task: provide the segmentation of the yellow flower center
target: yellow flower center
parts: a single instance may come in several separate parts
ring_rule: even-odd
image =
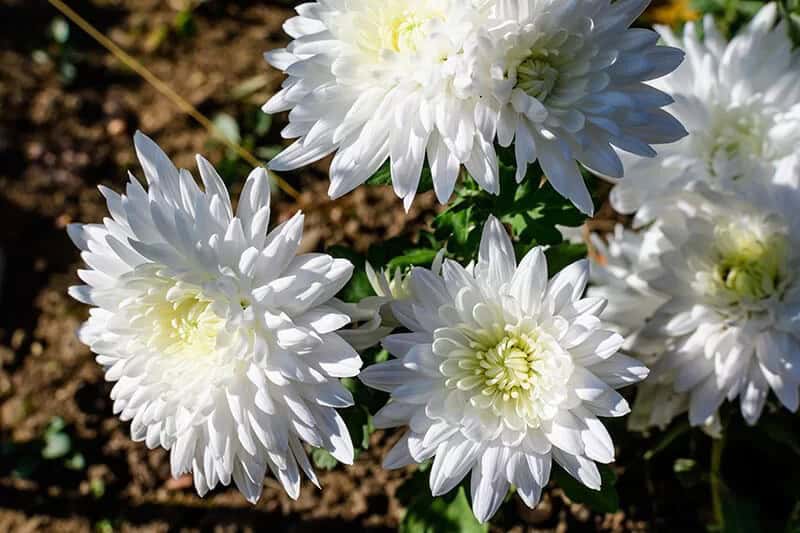
[[[517,86],[532,97],[540,101],[544,101],[554,88],[558,80],[559,72],[552,64],[550,60],[551,53],[534,52],[517,67]]]
[[[517,336],[507,336],[496,345],[484,351],[476,351],[474,360],[464,361],[463,368],[472,372],[482,380],[481,389],[482,394],[486,396],[498,395],[505,401],[519,396],[530,390],[537,375],[534,365],[537,358],[542,356],[538,353],[536,342],[525,334]]]
[[[424,5],[410,5],[405,1],[389,1],[381,0],[380,4],[374,7],[374,11],[365,12],[363,16],[356,19],[355,23],[358,27],[359,43],[361,48],[377,55],[386,50],[403,54],[415,54],[420,51],[429,32],[431,22],[444,19],[444,14],[435,8]]]
[[[571,358],[552,336],[536,325],[526,323],[522,326],[497,324],[490,330],[472,330],[460,329],[460,337],[470,340],[467,345],[452,341],[454,337],[446,327],[434,334],[434,352],[445,359],[438,369],[445,378],[445,387],[466,393],[472,406],[489,410],[504,421],[511,429],[519,430],[527,426],[538,427],[544,420],[552,418],[557,411],[557,405],[564,400],[565,385],[573,369]]]
[[[165,300],[157,305],[151,307],[147,313],[152,317],[152,331],[148,345],[166,354],[204,355],[212,352],[216,345],[217,336],[223,326],[224,321],[213,312],[210,301],[205,299],[199,294],[186,294],[173,301]]]
[[[784,273],[786,252],[786,238],[780,233],[759,231],[761,227],[748,227],[747,223],[733,223],[718,228],[715,233],[715,246],[718,259],[713,272],[713,278],[718,288],[740,299],[758,300],[770,297],[778,291]]]

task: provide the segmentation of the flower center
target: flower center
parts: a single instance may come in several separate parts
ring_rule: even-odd
[[[557,54],[557,51],[552,53],[535,51],[517,67],[517,86],[524,91],[530,96],[540,101],[544,101],[555,87],[559,77],[559,71],[552,64],[551,60],[553,54]]]
[[[524,327],[508,325],[498,327],[493,332],[481,331],[459,330],[459,335],[470,340],[465,344],[453,343],[449,328],[445,328],[435,333],[435,339],[439,334],[451,340],[444,342],[434,342],[434,352],[443,357],[444,361],[440,366],[447,388],[464,392],[468,395],[470,404],[474,407],[489,410],[501,418],[512,429],[521,430],[527,427],[539,427],[542,421],[555,417],[558,406],[565,398],[566,383],[572,370],[571,358],[558,344],[554,338],[539,327]]]
[[[378,28],[379,49],[390,50],[399,53],[406,53],[413,54],[417,52],[420,46],[428,36],[429,22],[443,19],[442,13],[425,10],[421,12],[417,10],[405,9],[399,13],[387,16]]]
[[[786,243],[785,236],[764,224],[753,223],[746,218],[739,222],[734,222],[717,228],[715,232],[715,250],[718,258],[713,273],[713,278],[717,288],[738,299],[759,300],[775,295],[779,290],[785,269]]]
[[[171,300],[168,294],[166,299],[152,306],[145,314],[150,316],[152,327],[148,345],[167,355],[178,354],[201,356],[212,352],[216,345],[217,336],[222,328],[224,321],[213,312],[210,301],[204,298],[198,293],[189,292]]]

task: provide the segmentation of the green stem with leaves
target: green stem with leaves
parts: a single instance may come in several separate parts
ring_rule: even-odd
[[[711,490],[712,506],[715,522],[719,531],[724,531],[724,516],[722,506],[722,496],[721,492],[722,488],[721,471],[722,456],[725,444],[723,435],[719,438],[712,438],[710,476],[710,484]]]

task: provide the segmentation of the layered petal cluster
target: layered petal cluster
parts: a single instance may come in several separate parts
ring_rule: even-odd
[[[594,251],[590,256],[590,285],[586,292],[589,297],[598,297],[607,300],[608,304],[603,313],[603,321],[624,336],[636,337],[647,321],[665,299],[649,287],[646,280],[657,273],[659,244],[664,239],[659,230],[641,233],[626,229],[618,223],[613,233],[604,238],[595,233],[590,235],[590,242]]]
[[[614,459],[614,445],[598,416],[622,416],[628,412],[628,404],[614,389],[644,379],[648,370],[636,360],[617,353],[624,338],[602,326],[598,316],[606,305],[602,298],[583,298],[589,272],[585,260],[571,265],[548,281],[546,261],[542,248],[535,248],[517,265],[511,240],[499,221],[491,217],[484,228],[478,263],[465,267],[446,259],[439,274],[420,268],[412,270],[408,283],[408,298],[391,303],[394,315],[409,332],[390,335],[382,343],[395,359],[366,368],[359,378],[369,386],[391,393],[390,402],[374,416],[376,427],[407,426],[407,432],[384,460],[389,469],[433,459],[429,485],[434,496],[449,492],[470,472],[473,510],[478,519],[485,522],[495,513],[513,483],[526,505],[535,506],[549,478],[552,460],[589,487],[599,490],[601,479],[595,462],[608,463]]]
[[[644,394],[637,396],[634,419],[642,426],[667,424],[674,416],[687,410],[693,426],[713,423],[721,403],[738,399],[743,417],[749,424],[757,423],[771,389],[784,407],[795,412],[800,404],[800,240],[800,164],[796,157],[782,160],[769,186],[753,185],[747,195],[715,191],[702,181],[690,184],[687,190],[659,200],[657,207],[645,204],[644,208],[658,215],[659,222],[644,232],[658,234],[652,254],[659,266],[649,273],[647,287],[665,298],[643,330],[648,348],[633,340],[631,350],[646,352],[656,340],[664,346],[654,353],[653,372]]]
[[[464,60],[464,44],[482,17],[481,0],[326,0],[298,5],[298,15],[287,22],[283,28],[294,39],[287,48],[266,53],[267,62],[288,74],[282,89],[263,107],[267,114],[289,110],[290,123],[282,135],[299,139],[269,164],[273,170],[287,170],[304,166],[336,151],[330,170],[330,195],[335,198],[349,192],[372,176],[387,160],[391,160],[391,173],[395,191],[409,208],[417,191],[424,162],[428,162],[437,196],[443,204],[450,197],[463,164],[487,189],[497,191],[499,179],[496,155],[490,139],[480,133],[481,121],[487,111],[471,89],[471,77]]]
[[[657,28],[665,43],[685,49],[687,60],[673,73],[652,82],[653,86],[671,95],[676,101],[666,109],[685,125],[690,135],[678,142],[660,147],[658,155],[651,160],[623,156],[626,176],[611,193],[612,205],[621,213],[632,213],[649,201],[695,180],[704,180],[719,190],[735,189],[750,181],[767,181],[775,175],[775,166],[784,158],[794,153],[800,141],[800,51],[795,50],[784,23],[776,24],[778,15],[776,3],[768,3],[729,43],[720,35],[711,16],[706,16],[701,28],[692,22],[686,24],[682,37],[676,36],[668,27]]]
[[[234,214],[225,184],[210,164],[198,155],[202,190],[188,171],[177,169],[151,140],[138,133],[134,141],[147,181],[147,189],[132,175],[123,195],[101,187],[111,215],[100,224],[73,225],[68,230],[88,267],[78,273],[85,284],[70,288],[72,297],[93,307],[79,337],[95,352],[112,387],[113,411],[131,424],[132,439],[169,450],[173,477],[192,471],[199,495],[232,481],[251,503],[259,498],[267,468],[276,476],[291,497],[298,498],[301,470],[317,484],[303,444],[326,448],[341,462],[352,463],[354,452],[347,429],[336,408],[352,405],[352,397],[336,378],[356,376],[362,363],[358,355],[336,332],[351,320],[334,307],[333,296],[350,280],[352,264],[323,254],[296,254],[302,234],[303,216],[299,214],[268,233],[270,190],[265,170],[256,170],[248,177]]]
[[[626,229],[617,224],[613,234],[602,237],[597,234],[591,234],[590,239],[594,251],[591,255],[590,280],[587,296],[605,298],[609,302],[603,314],[604,325],[625,337],[624,351],[633,353],[644,363],[650,366],[656,363],[660,355],[666,350],[668,342],[662,335],[651,335],[646,326],[656,311],[669,299],[649,286],[647,279],[660,277],[659,254],[667,242],[657,226],[643,232]],[[645,431],[652,427],[666,428],[677,415],[687,412],[689,398],[687,394],[676,392],[671,381],[655,379],[651,377],[637,385],[636,401],[628,420],[628,428],[637,431]]]
[[[493,111],[491,129],[501,146],[515,145],[518,181],[524,178],[529,163],[538,162],[554,188],[586,213],[593,213],[593,202],[582,178],[579,164],[606,177],[619,178],[623,177],[623,166],[616,149],[640,156],[653,157],[657,154],[651,145],[675,142],[687,133],[682,125],[662,108],[673,102],[670,96],[648,83],[673,71],[683,59],[683,52],[677,48],[657,45],[658,35],[649,29],[628,28],[649,4],[648,0],[601,1],[525,0],[496,1],[475,46],[474,61],[481,91]]]
[[[505,147],[514,143],[521,180],[529,164],[538,160],[554,187],[588,214],[594,209],[576,162],[604,175],[621,178],[623,167],[613,147],[646,156],[656,155],[650,144],[672,142],[682,137],[686,130],[662,109],[672,98],[645,83],[675,70],[684,55],[677,49],[656,45],[657,34],[649,30],[628,28],[648,4],[648,0],[602,1],[594,2],[549,0],[327,0],[303,4],[284,28],[294,39],[287,48],[267,53],[267,61],[288,75],[282,89],[263,108],[268,113],[289,111],[290,123],[283,133],[286,138],[300,138],[270,163],[274,170],[287,170],[306,165],[332,153],[330,196],[337,197],[360,185],[389,160],[394,190],[410,207],[427,161],[438,200],[446,203],[463,166],[486,192],[499,193],[499,174],[495,140]]]

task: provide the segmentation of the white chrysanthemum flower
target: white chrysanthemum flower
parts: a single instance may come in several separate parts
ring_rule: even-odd
[[[622,416],[629,411],[627,403],[614,389],[644,379],[648,370],[637,361],[616,353],[623,341],[620,335],[602,328],[598,316],[606,302],[601,298],[581,298],[588,278],[588,266],[585,260],[569,266],[548,282],[546,261],[541,247],[533,249],[517,267],[512,243],[499,221],[491,217],[484,228],[478,263],[465,268],[450,260],[444,262],[441,276],[422,268],[413,269],[409,281],[409,298],[392,304],[394,315],[411,332],[389,335],[383,345],[396,359],[368,367],[359,377],[369,386],[391,393],[390,402],[374,417],[376,427],[408,426],[408,431],[385,459],[385,467],[393,468],[434,458],[429,482],[434,496],[449,492],[471,471],[472,508],[478,520],[487,521],[501,504],[512,483],[527,505],[534,506],[548,481],[552,459],[587,486],[599,490],[601,479],[595,462],[608,463],[614,459],[613,442],[597,416]]]
[[[537,161],[554,188],[586,213],[593,213],[593,204],[577,163],[605,176],[619,178],[623,176],[623,166],[614,147],[642,156],[651,157],[656,153],[650,145],[676,141],[686,134],[681,124],[661,108],[673,102],[670,96],[645,83],[673,71],[684,57],[680,49],[655,45],[659,36],[650,30],[629,27],[647,6],[649,0],[600,1],[592,2],[553,0],[510,0],[494,3],[484,32],[471,54],[488,104],[494,111],[492,128],[501,146],[515,145],[518,181],[524,177],[529,163]]]
[[[198,155],[198,165],[205,190],[201,190],[189,172],[177,169],[149,138],[136,134],[136,148],[148,182],[148,191],[132,175],[124,196],[102,187],[111,215],[101,224],[73,225],[68,230],[90,269],[78,271],[86,285],[72,287],[71,296],[94,307],[79,336],[92,349],[113,385],[114,412],[131,424],[132,439],[170,450],[173,477],[193,470],[195,487],[201,496],[219,484],[228,485],[232,480],[251,503],[258,500],[267,468],[273,472],[293,499],[299,496],[300,469],[317,485],[303,442],[329,450],[340,462],[352,463],[354,452],[346,426],[334,408],[352,405],[352,397],[336,378],[357,376],[362,362],[356,352],[336,333],[350,319],[330,305],[333,297],[351,277],[351,263],[322,254],[295,255],[302,235],[303,216],[299,214],[268,233],[270,191],[265,170],[255,170],[246,181],[235,216],[225,185],[211,165]]]
[[[424,162],[428,160],[437,197],[443,204],[450,196],[463,164],[487,191],[497,192],[499,186],[498,165],[491,139],[479,133],[488,110],[471,90],[471,76],[463,60],[463,49],[468,36],[481,19],[481,11],[472,0],[327,0],[302,4],[296,8],[299,15],[289,20],[283,28],[294,39],[287,48],[266,53],[267,62],[289,75],[281,90],[263,108],[268,113],[290,110],[290,123],[282,135],[300,139],[269,163],[273,170],[288,170],[303,166],[337,151],[330,168],[331,184],[329,194],[335,198],[347,193],[368,179],[389,159],[394,190],[409,209],[417,190]]]
[[[774,165],[783,158],[796,152],[800,137],[800,51],[793,51],[793,44],[783,23],[776,25],[777,7],[774,2],[764,6],[753,20],[728,43],[719,33],[711,16],[704,18],[702,41],[695,23],[686,24],[682,40],[666,27],[657,28],[668,44],[686,49],[687,59],[675,72],[652,83],[655,87],[671,95],[676,101],[666,109],[685,125],[691,135],[676,143],[659,148],[659,155],[653,159],[624,158],[625,177],[611,193],[612,204],[619,212],[632,213],[648,201],[698,179],[707,181],[719,190],[734,188],[744,182],[768,178],[774,175]]]
[[[653,367],[653,383],[671,383],[676,392],[688,394],[689,421],[694,425],[704,424],[713,417],[724,400],[732,401],[738,397],[744,418],[751,425],[758,421],[770,388],[788,410],[797,411],[800,382],[800,240],[800,219],[797,162],[782,163],[778,179],[783,185],[773,185],[770,191],[775,197],[771,205],[742,200],[731,194],[714,192],[701,182],[695,184],[690,191],[668,200],[680,214],[670,225],[660,225],[667,241],[658,256],[663,271],[648,284],[670,299],[656,313],[647,328],[649,335],[659,335],[669,344]]]

